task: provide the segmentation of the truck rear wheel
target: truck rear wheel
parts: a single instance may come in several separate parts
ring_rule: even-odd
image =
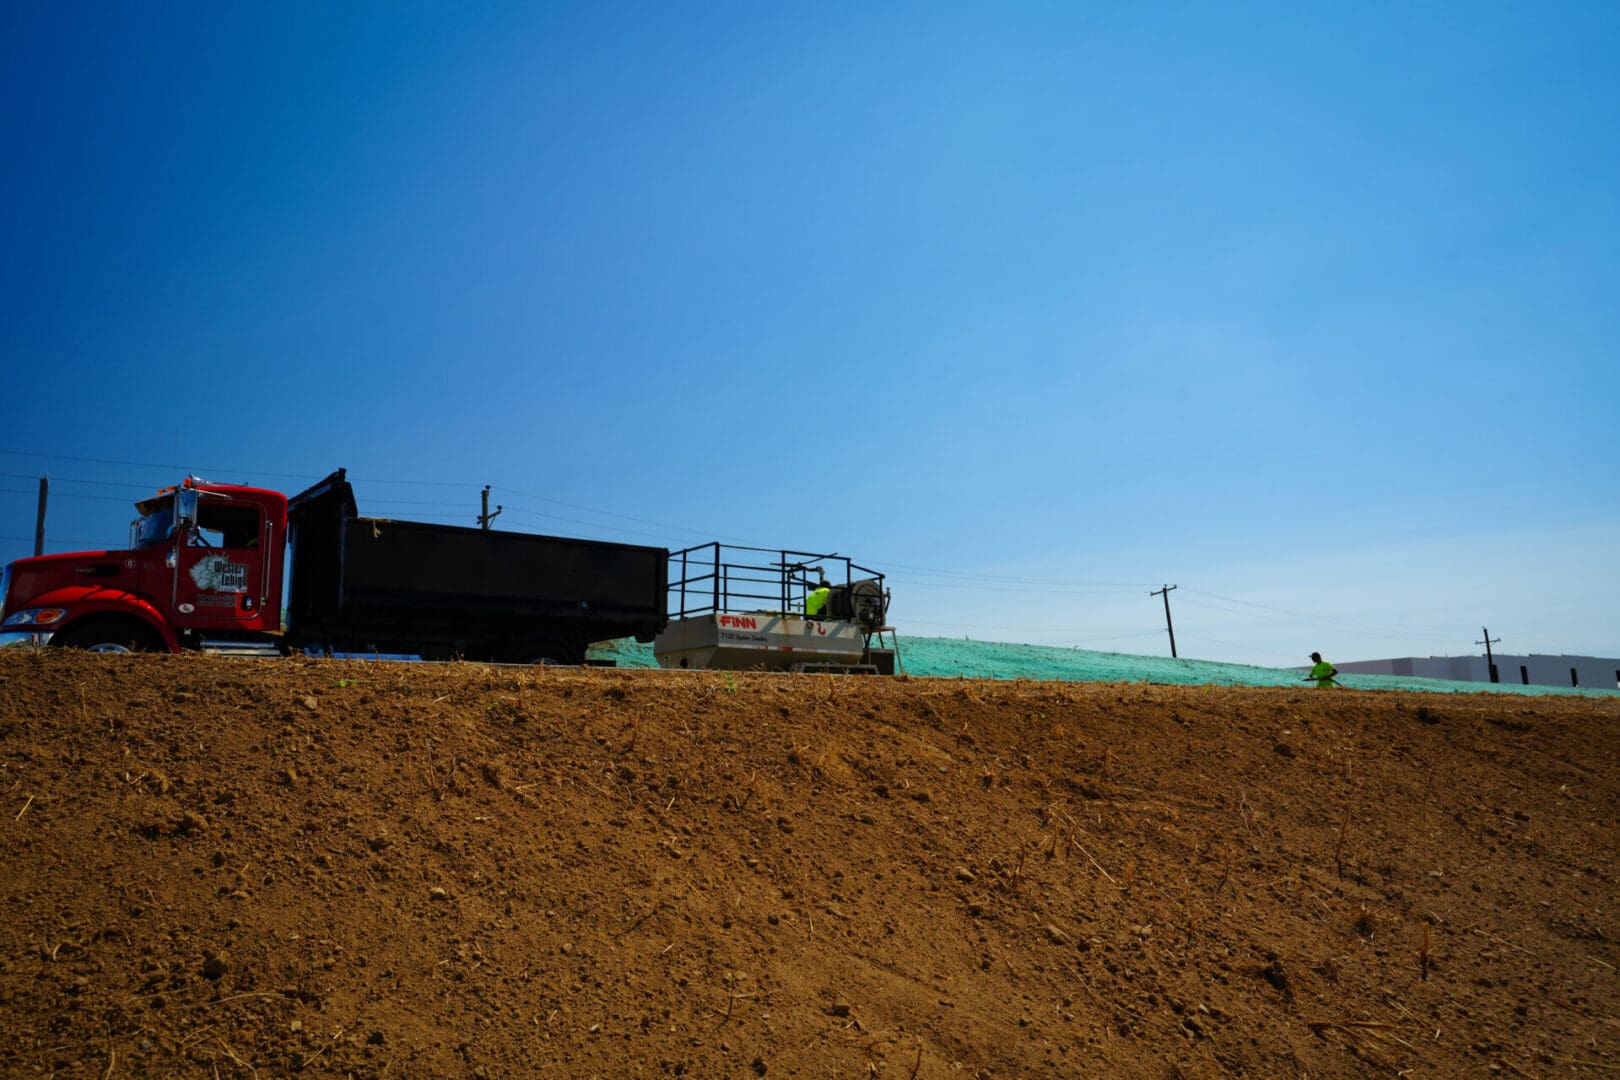
[[[157,634],[145,626],[127,620],[106,618],[92,619],[73,624],[52,637],[51,646],[82,649],[91,652],[118,653],[161,651],[165,647]]]

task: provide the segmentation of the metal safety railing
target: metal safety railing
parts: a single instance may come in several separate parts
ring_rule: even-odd
[[[803,612],[807,598],[823,575],[831,586],[847,588],[859,579],[875,580],[880,593],[883,587],[883,575],[837,553],[819,553],[729,545],[711,542],[670,553],[669,593],[669,614],[672,619],[739,611]]]

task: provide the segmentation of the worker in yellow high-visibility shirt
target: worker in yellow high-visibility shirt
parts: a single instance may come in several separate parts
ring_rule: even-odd
[[[805,608],[806,618],[819,619],[824,617],[830,595],[831,587],[825,576],[821,575],[815,589],[810,592],[807,598]]]
[[[1337,669],[1330,663],[1323,660],[1320,653],[1314,652],[1309,655],[1313,662],[1313,666],[1305,677],[1306,681],[1315,681],[1318,688],[1337,688],[1341,685],[1336,682]]]

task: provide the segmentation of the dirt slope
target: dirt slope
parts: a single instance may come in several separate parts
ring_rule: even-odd
[[[1616,905],[1618,705],[1613,701],[1317,691],[536,669],[49,654],[0,654],[0,1022],[0,1073],[73,1076],[640,1076],[743,1077],[1597,1075],[1620,1066]]]

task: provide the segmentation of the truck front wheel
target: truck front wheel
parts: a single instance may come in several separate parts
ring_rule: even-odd
[[[155,632],[144,626],[126,620],[101,618],[72,624],[51,638],[51,646],[81,649],[92,652],[115,653],[162,651],[165,645]]]

